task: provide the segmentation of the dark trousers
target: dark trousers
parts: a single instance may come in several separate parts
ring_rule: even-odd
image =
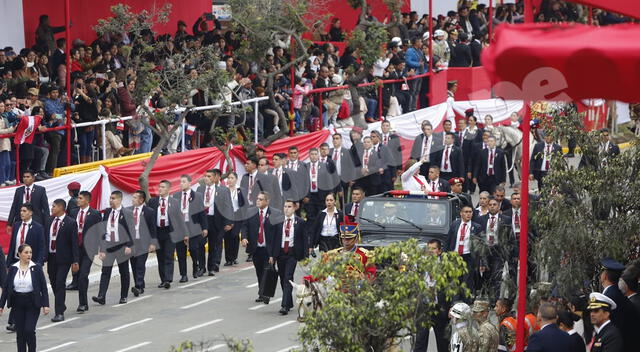
[[[437,352],[447,352],[449,349],[449,342],[446,333],[446,329],[449,323],[448,310],[443,308],[438,305],[438,311],[437,315],[433,316],[433,327],[436,340]],[[417,328],[415,346],[413,352],[426,352],[429,344],[429,335],[430,329],[429,327],[425,327],[420,324]]]
[[[478,182],[479,191],[481,192],[486,191],[490,193],[491,194],[493,194],[498,183],[494,174],[491,176],[486,176],[481,179],[479,177]]]
[[[377,194],[378,186],[377,188],[378,181],[379,183],[379,178],[372,174],[373,175],[363,176],[359,176],[361,177],[356,180],[356,185],[364,189],[366,195],[368,196]]]
[[[441,178],[448,181],[455,176],[453,172],[447,172],[441,171],[440,175],[440,179]]]
[[[123,255],[117,255],[114,253],[108,253],[104,261],[103,260],[98,296],[101,297],[105,297],[108,289],[112,271],[114,263],[117,263],[120,276],[121,289],[120,294],[120,298],[127,298],[130,285],[129,260],[125,259],[120,262],[116,262],[118,258],[123,258]]]
[[[381,177],[381,181],[379,186],[377,190],[377,193],[382,193],[393,190],[394,189],[393,178],[395,176],[392,172],[392,170],[388,167],[387,167],[384,172],[384,173]]]
[[[66,310],[65,299],[66,301],[66,279],[72,263],[59,263],[56,259],[56,254],[50,252],[47,263],[47,271],[54,295],[55,299],[55,315],[63,314]]]
[[[174,262],[173,256],[176,246],[170,238],[169,232],[167,227],[164,228],[158,228],[158,237],[159,245],[156,251],[156,254],[158,262],[158,269],[161,283],[169,282],[173,282]]]
[[[200,257],[201,269],[205,270],[205,259],[204,244],[208,242],[208,253],[206,263],[206,269],[209,271],[213,271],[214,267],[219,267],[221,262],[224,231],[223,229],[216,227],[215,216],[207,216],[208,232],[208,236],[202,241]]]
[[[538,189],[541,190],[543,187],[543,180],[546,176],[548,173],[548,171],[537,171],[534,173],[534,177],[536,180],[538,185]]]
[[[224,233],[224,238],[225,258],[226,262],[233,262],[237,260],[238,256],[240,239],[239,240],[239,235],[241,227],[241,222],[235,221],[231,230]]]
[[[467,273],[462,276],[461,281],[465,283],[471,292],[472,298],[475,294],[474,275],[477,269],[471,254],[465,254],[461,256],[465,262],[467,266]],[[470,303],[472,302],[467,302]]]
[[[289,309],[293,308],[292,291],[293,288],[290,282],[294,280],[294,275],[297,263],[297,260],[292,255],[286,254],[281,254],[277,259],[277,265],[278,273],[280,280],[281,287],[283,292],[283,296],[281,304],[282,308]],[[289,254],[295,249],[293,247],[289,248]]]
[[[51,174],[58,164],[58,159],[60,152],[61,148],[62,140],[64,136],[56,131],[54,131],[45,133],[45,140],[49,143],[51,148],[47,161],[46,165],[46,169],[47,173]]]
[[[503,262],[499,255],[498,247],[492,247],[494,248],[489,248],[490,252],[486,259],[486,266],[489,270],[481,274],[478,270],[475,286],[478,289],[483,290],[483,296],[491,298],[492,301],[499,298],[501,278],[503,266]]]
[[[134,286],[140,289],[145,289],[145,283],[144,279],[146,271],[146,262],[148,258],[148,253],[144,253],[137,256],[132,256],[130,260],[131,269],[133,276]]]
[[[319,212],[323,209],[324,205],[324,201],[323,196],[324,192],[309,192],[306,197],[310,200],[302,205],[306,213],[307,221],[311,224],[313,224]]]
[[[80,261],[79,266],[80,266],[77,277],[77,281],[79,296],[79,305],[88,305],[88,301],[87,296],[89,280],[88,277],[91,269],[92,261],[87,254],[83,246],[80,246]]]
[[[198,235],[190,238],[189,239],[188,247],[182,240],[176,244],[176,251],[178,262],[179,272],[181,276],[187,276],[187,264],[186,260],[187,254],[187,249],[189,250],[192,261],[192,266],[194,274],[199,267],[199,252],[201,243],[203,239],[202,235]]]
[[[338,237],[339,236],[326,237],[328,236],[320,236],[319,243],[319,250],[322,252],[326,252],[340,247],[340,241]]]
[[[40,308],[35,306],[33,302],[32,292],[24,294],[20,293],[14,293],[12,300],[13,301],[11,310],[14,314],[14,321],[16,328],[16,332],[17,352],[26,352],[28,347],[29,352],[36,352],[36,337],[35,330],[40,312]]]
[[[259,293],[260,291],[260,286],[262,279],[264,269],[268,262],[268,255],[267,251],[265,247],[256,247],[256,250],[253,252],[252,257],[253,264],[255,269],[258,282],[259,286]]]

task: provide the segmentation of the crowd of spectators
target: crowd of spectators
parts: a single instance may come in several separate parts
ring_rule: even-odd
[[[493,21],[494,28],[504,22],[511,23],[522,21],[522,2],[497,5],[490,20],[488,8],[481,4],[473,5],[468,1],[460,1],[458,10],[433,17],[433,36],[429,32],[429,16],[414,12],[402,14],[402,22],[395,33],[390,32],[386,51],[369,71],[363,84],[382,79],[395,79],[395,83],[383,84],[381,100],[375,87],[359,87],[360,104],[353,104],[350,92],[344,89],[311,94],[311,89],[341,86],[350,73],[360,70],[358,49],[346,47],[342,53],[332,42],[345,41],[348,35],[341,27],[340,17],[332,18],[326,30],[318,26],[310,33],[315,41],[330,41],[312,45],[309,49],[309,60],[296,65],[293,86],[289,74],[278,75],[274,81],[275,103],[264,101],[259,104],[258,137],[262,139],[278,132],[278,107],[287,112],[293,103],[296,132],[314,131],[330,124],[338,126],[354,124],[349,117],[358,113],[369,123],[377,121],[384,116],[396,116],[428,105],[428,77],[412,79],[416,75],[448,68],[481,66],[480,53],[489,43],[489,21]],[[14,133],[22,116],[42,115],[41,124],[45,127],[59,127],[65,125],[70,115],[73,123],[93,122],[114,116],[131,116],[137,110],[131,94],[135,89],[135,72],[127,72],[122,48],[132,40],[126,35],[102,36],[90,43],[75,38],[71,44],[71,95],[67,96],[66,38],[55,39],[54,34],[64,31],[64,27],[52,27],[47,15],[42,15],[36,34],[36,45],[17,51],[9,46],[0,51],[0,134]],[[67,133],[64,129],[36,134],[33,143],[21,144],[19,152],[20,169],[36,170],[38,179],[48,178],[56,167],[131,154],[149,152],[158,140],[149,127],[139,121],[123,124],[107,123],[104,137],[97,125],[71,129],[71,160],[67,161]],[[276,71],[290,60],[287,42],[276,42],[260,64],[237,61],[235,54],[241,44],[242,33],[232,29],[225,29],[215,17],[206,14],[199,17],[189,32],[186,22],[180,20],[175,35],[144,33],[145,41],[158,44],[159,51],[151,57],[159,64],[171,53],[184,51],[194,47],[210,45],[215,47],[233,79],[227,86],[236,92],[225,97],[227,101],[265,96],[266,82],[257,74]],[[170,153],[180,151],[180,139],[185,138],[187,149],[210,143],[211,122],[198,112],[187,117],[187,122],[197,128],[194,135],[180,129],[165,152]],[[574,21],[585,22],[585,8],[565,1],[544,0],[536,20],[553,22]],[[0,138],[0,186],[15,184],[16,149],[10,138]],[[607,24],[628,21],[623,17],[594,10],[594,24]],[[201,91],[195,89],[188,101],[196,107],[215,103]],[[429,66],[429,40],[432,40],[433,62]],[[102,155],[101,147],[103,137],[107,145],[106,155]],[[247,119],[246,124],[253,128],[253,119]],[[368,21],[379,21],[369,13]],[[361,111],[352,111],[357,105]]]

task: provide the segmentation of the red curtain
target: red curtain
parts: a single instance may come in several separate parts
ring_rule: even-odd
[[[491,81],[484,67],[454,67],[446,69],[448,81],[458,80],[458,89],[455,95],[455,99],[459,101],[490,99],[491,97]]]
[[[640,2],[636,0],[570,0],[573,2],[579,3],[601,9],[621,14],[635,18],[640,20]]]

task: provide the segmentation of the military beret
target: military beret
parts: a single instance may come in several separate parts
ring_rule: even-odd
[[[460,177],[454,177],[456,178],[452,178],[448,181],[450,185],[461,184],[465,183],[464,182],[464,179]]]
[[[74,181],[74,182],[69,183],[67,187],[69,191],[79,191],[81,188],[81,184],[77,182]]]

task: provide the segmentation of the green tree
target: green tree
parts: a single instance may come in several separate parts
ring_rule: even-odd
[[[637,255],[640,223],[640,180],[637,176],[640,169],[640,152],[637,139],[632,141],[631,147],[616,157],[606,157],[602,152],[600,131],[585,131],[580,126],[583,115],[578,113],[574,105],[559,104],[552,108],[548,119],[542,121],[547,133],[553,134],[556,140],[560,138],[575,138],[582,152],[582,160],[578,168],[572,168],[561,156],[552,160],[552,168],[546,179],[539,203],[545,205],[534,207],[533,225],[538,235],[532,249],[533,260],[537,265],[538,281],[550,281],[562,296],[566,297],[598,290],[599,261],[606,256],[622,261]]]
[[[384,351],[388,348],[398,344],[404,337],[414,337],[417,324],[430,324],[436,311],[435,295],[436,291],[443,293],[449,299],[460,293],[467,294],[467,290],[459,279],[466,271],[465,263],[460,256],[452,252],[444,253],[440,259],[426,253],[426,248],[418,245],[418,240],[413,239],[374,249],[372,260],[380,267],[374,279],[362,273],[364,268],[358,257],[353,255],[330,254],[313,264],[310,270],[313,276],[326,278],[327,295],[322,308],[306,317],[305,323],[298,332],[305,350],[316,348],[321,351]]]

